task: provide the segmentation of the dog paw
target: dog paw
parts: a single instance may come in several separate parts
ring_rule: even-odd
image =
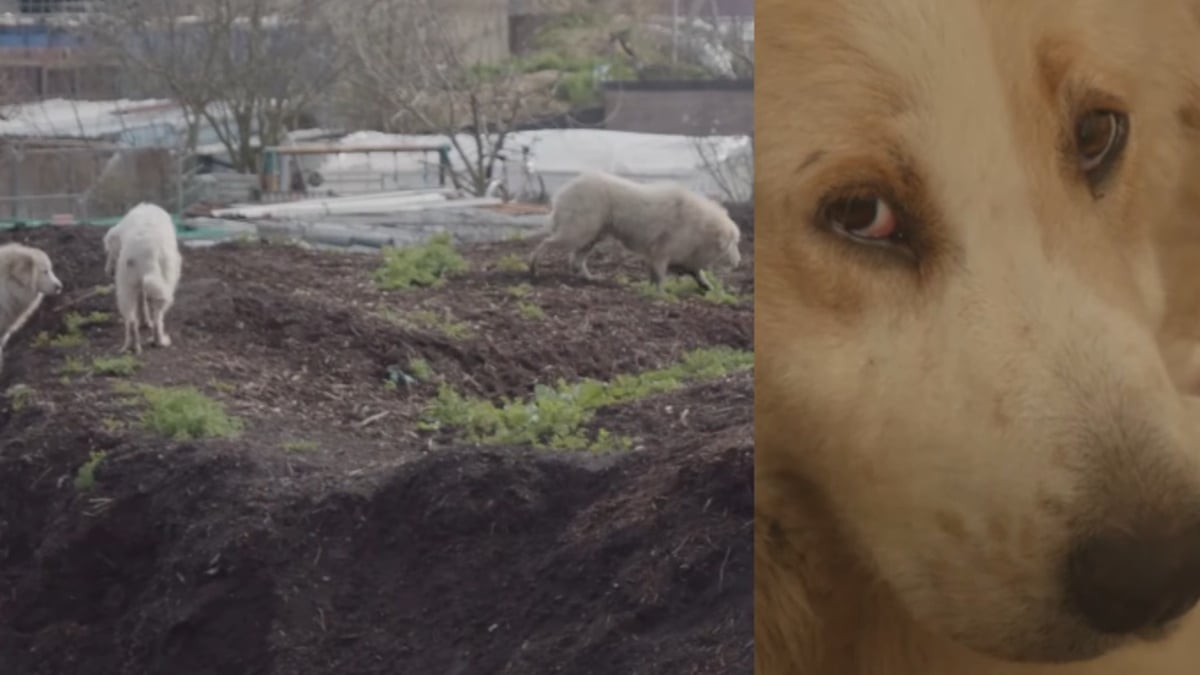
[[[158,345],[161,347],[169,347],[172,343],[171,338],[164,333],[158,341]]]

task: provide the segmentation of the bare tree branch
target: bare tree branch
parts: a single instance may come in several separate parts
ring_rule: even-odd
[[[91,26],[91,36],[95,44],[108,52],[151,89],[167,94],[182,105],[189,123],[186,145],[194,151],[201,122],[209,124],[229,153],[234,166],[249,172],[257,167],[259,147],[253,142],[256,133],[264,146],[280,143],[293,121],[328,89],[345,68],[347,52],[333,36],[330,18],[335,4],[316,0],[109,0]]]
[[[560,75],[524,73],[514,59],[493,59],[478,51],[496,27],[487,25],[493,3],[471,3],[460,0],[373,0],[358,11],[352,11],[342,25],[343,39],[351,45],[361,78],[397,112],[393,119],[406,118],[421,130],[445,135],[462,167],[451,172],[455,186],[479,194],[485,193],[510,132],[529,121],[544,102],[551,100]]]

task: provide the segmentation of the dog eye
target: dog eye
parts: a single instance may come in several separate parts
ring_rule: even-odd
[[[1127,135],[1128,119],[1124,114],[1109,110],[1092,110],[1081,116],[1076,122],[1075,143],[1080,168],[1090,184],[1094,187],[1104,179],[1112,169],[1124,148]]]
[[[823,218],[828,226],[835,231],[855,239],[873,242],[881,242],[898,239],[901,234],[895,214],[886,201],[877,197],[851,197],[835,200],[826,207]]]

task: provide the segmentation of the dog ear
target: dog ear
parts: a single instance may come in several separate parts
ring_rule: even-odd
[[[33,286],[34,282],[35,267],[33,259],[28,256],[21,256],[12,262],[8,270],[8,275],[11,280],[17,284],[22,286],[29,287]]]

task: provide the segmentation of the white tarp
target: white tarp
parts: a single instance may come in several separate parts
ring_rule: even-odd
[[[698,147],[701,143],[710,162],[747,162],[751,146],[748,136],[713,136],[698,138],[682,135],[650,134],[594,129],[544,129],[512,133],[505,141],[506,152],[514,159],[508,168],[510,182],[519,190],[521,180],[520,145],[530,144],[536,169],[543,177],[551,194],[564,182],[585,170],[601,170],[641,181],[676,180],[713,197],[723,198]],[[371,152],[365,153],[329,155],[309,166],[332,178],[341,172],[374,172],[404,174],[417,178],[432,175],[424,162],[437,162],[436,154]],[[437,135],[396,135],[365,131],[350,134],[335,144],[344,146],[407,145],[431,146],[447,143],[446,137]],[[466,134],[458,136],[459,143],[473,156],[474,139]],[[456,167],[462,164],[457,152],[451,150],[451,160]],[[742,182],[749,181],[753,174],[747,173]]]

